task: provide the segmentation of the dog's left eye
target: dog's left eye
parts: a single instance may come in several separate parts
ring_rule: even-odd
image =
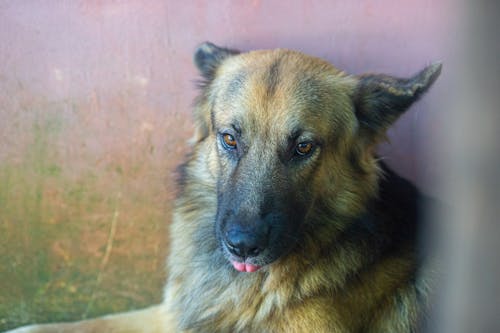
[[[296,145],[295,150],[296,155],[302,156],[306,156],[312,153],[314,146],[312,142],[301,142]]]
[[[237,142],[233,135],[232,135],[228,133],[224,133],[223,135],[222,133],[222,143],[225,149],[231,150],[236,149],[237,145]]]

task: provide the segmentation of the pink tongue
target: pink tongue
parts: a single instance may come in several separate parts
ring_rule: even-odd
[[[261,268],[262,267],[254,265],[232,261],[232,264],[235,269],[241,272],[254,272]]]

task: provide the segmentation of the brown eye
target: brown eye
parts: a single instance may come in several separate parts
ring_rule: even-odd
[[[235,139],[231,134],[225,133],[222,135],[222,139],[224,148],[229,149],[235,149],[237,145],[237,143]]]
[[[298,144],[297,145],[295,149],[296,154],[300,156],[305,156],[310,154],[313,150],[313,143],[309,142],[302,142]]]

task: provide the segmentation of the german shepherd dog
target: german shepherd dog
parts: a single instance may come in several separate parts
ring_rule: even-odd
[[[206,42],[199,47],[193,58],[203,78],[195,109],[195,134],[192,152],[179,170],[178,191],[171,231],[171,248],[168,263],[169,275],[162,304],[144,310],[73,323],[40,325],[21,328],[17,332],[385,332],[417,332],[428,307],[428,298],[432,279],[418,250],[416,237],[419,220],[419,201],[422,197],[414,186],[381,164],[375,154],[376,145],[383,140],[388,127],[429,88],[440,74],[441,64],[432,64],[409,79],[376,74],[356,76],[346,74],[325,61],[293,51],[281,49],[242,53]]]

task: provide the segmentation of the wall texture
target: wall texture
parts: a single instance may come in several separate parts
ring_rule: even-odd
[[[410,75],[432,61],[442,60],[445,64],[442,76],[429,94],[406,114],[389,133],[392,145],[384,145],[380,151],[396,169],[431,192],[440,170],[429,156],[435,152],[434,135],[446,119],[438,105],[448,80],[446,62],[455,55],[449,53],[448,42],[453,36],[457,12],[449,1],[310,1],[304,0],[276,1],[63,1],[1,1],[0,9],[0,330],[23,323],[51,320],[70,320],[147,305],[160,300],[159,293],[165,275],[163,258],[167,251],[167,228],[173,193],[173,170],[188,150],[185,143],[192,133],[190,111],[197,74],[192,65],[192,52],[198,43],[207,40],[241,50],[282,47],[291,48],[324,58],[350,73],[383,72],[401,76]]]

